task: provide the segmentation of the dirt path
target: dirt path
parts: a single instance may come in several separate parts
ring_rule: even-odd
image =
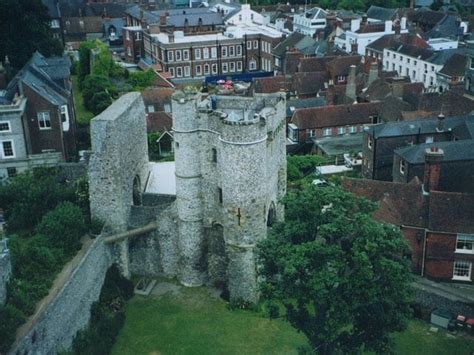
[[[86,236],[84,236],[81,240],[82,246],[81,248],[74,258],[65,265],[62,270],[57,276],[54,281],[52,287],[51,287],[47,296],[37,303],[34,314],[30,316],[26,323],[19,327],[16,334],[16,341],[17,341],[24,337],[38,321],[48,306],[57,295],[60,292],[72,273],[74,271],[94,240]]]

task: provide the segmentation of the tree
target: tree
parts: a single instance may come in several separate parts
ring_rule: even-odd
[[[270,300],[283,302],[286,309],[286,317],[290,324],[307,336],[314,352],[322,354],[343,353],[356,353],[363,350],[381,353],[391,350],[391,332],[404,330],[409,316],[410,288],[410,277],[408,261],[402,258],[408,247],[397,228],[379,223],[370,218],[375,206],[370,202],[334,187],[319,188],[309,185],[300,190],[290,191],[285,201],[286,211],[285,217],[286,221],[275,226],[270,236],[259,245],[260,272],[263,277],[262,296]]]
[[[71,201],[75,200],[74,190],[65,184],[60,184],[56,175],[54,169],[47,169],[40,168],[19,174],[16,177],[8,179],[4,186],[0,186],[0,207],[4,210],[7,228],[8,233],[25,232],[31,231],[36,224],[39,223],[44,214],[55,207],[59,202],[67,200]]]
[[[61,43],[57,40],[52,38],[50,27],[50,20],[46,7],[42,4],[41,0],[0,0],[0,61],[7,55],[13,68],[18,69],[22,68],[36,50],[39,50],[44,56],[61,55],[63,50]]]
[[[111,103],[113,98],[117,95],[117,90],[113,85],[108,77],[104,75],[98,75],[92,74],[86,76],[82,86],[82,94],[84,102],[85,107],[89,110],[95,114],[97,114],[104,110]]]
[[[80,245],[80,239],[86,231],[86,227],[83,214],[81,208],[67,201],[59,204],[52,210],[47,213],[42,219],[36,229],[36,233],[44,236],[50,243],[54,247],[62,249],[66,254],[71,255],[79,249]]]

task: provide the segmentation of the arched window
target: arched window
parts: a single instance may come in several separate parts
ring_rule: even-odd
[[[134,206],[138,206],[142,204],[141,193],[141,186],[140,177],[137,175],[136,175],[133,181],[132,201]]]

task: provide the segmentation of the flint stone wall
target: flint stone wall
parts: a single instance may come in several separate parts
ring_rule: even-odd
[[[146,180],[148,172],[148,149],[146,135],[145,109],[140,93],[134,92],[123,95],[103,112],[91,121],[91,143],[93,152],[90,158],[89,169],[91,213],[93,217],[103,220],[116,232],[126,231],[131,207],[133,203],[133,191],[134,179],[138,177],[141,184],[138,189],[143,192],[143,185]]]
[[[109,249],[103,242],[102,237],[98,237],[93,242],[78,265],[57,295],[44,310],[28,333],[14,344],[9,354],[55,354],[61,351],[70,350],[74,336],[89,323],[90,315],[90,308],[93,302],[98,301],[107,270],[111,265],[112,260]]]
[[[5,246],[4,250],[1,243],[0,245],[0,305],[6,301],[7,291],[7,284],[10,278],[11,274],[11,263],[9,251]]]

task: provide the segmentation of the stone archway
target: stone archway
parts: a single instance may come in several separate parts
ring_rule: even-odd
[[[227,281],[227,264],[228,262],[226,252],[226,247],[224,239],[224,230],[222,225],[218,223],[213,223],[207,234],[207,254],[208,252],[207,261],[208,275],[211,283],[218,287],[224,288]]]
[[[134,206],[138,206],[142,204],[142,193],[140,177],[137,174],[134,178],[133,183],[132,197],[132,201]]]
[[[267,219],[267,227],[272,227],[276,219],[276,210],[275,203],[272,201],[268,210]]]

